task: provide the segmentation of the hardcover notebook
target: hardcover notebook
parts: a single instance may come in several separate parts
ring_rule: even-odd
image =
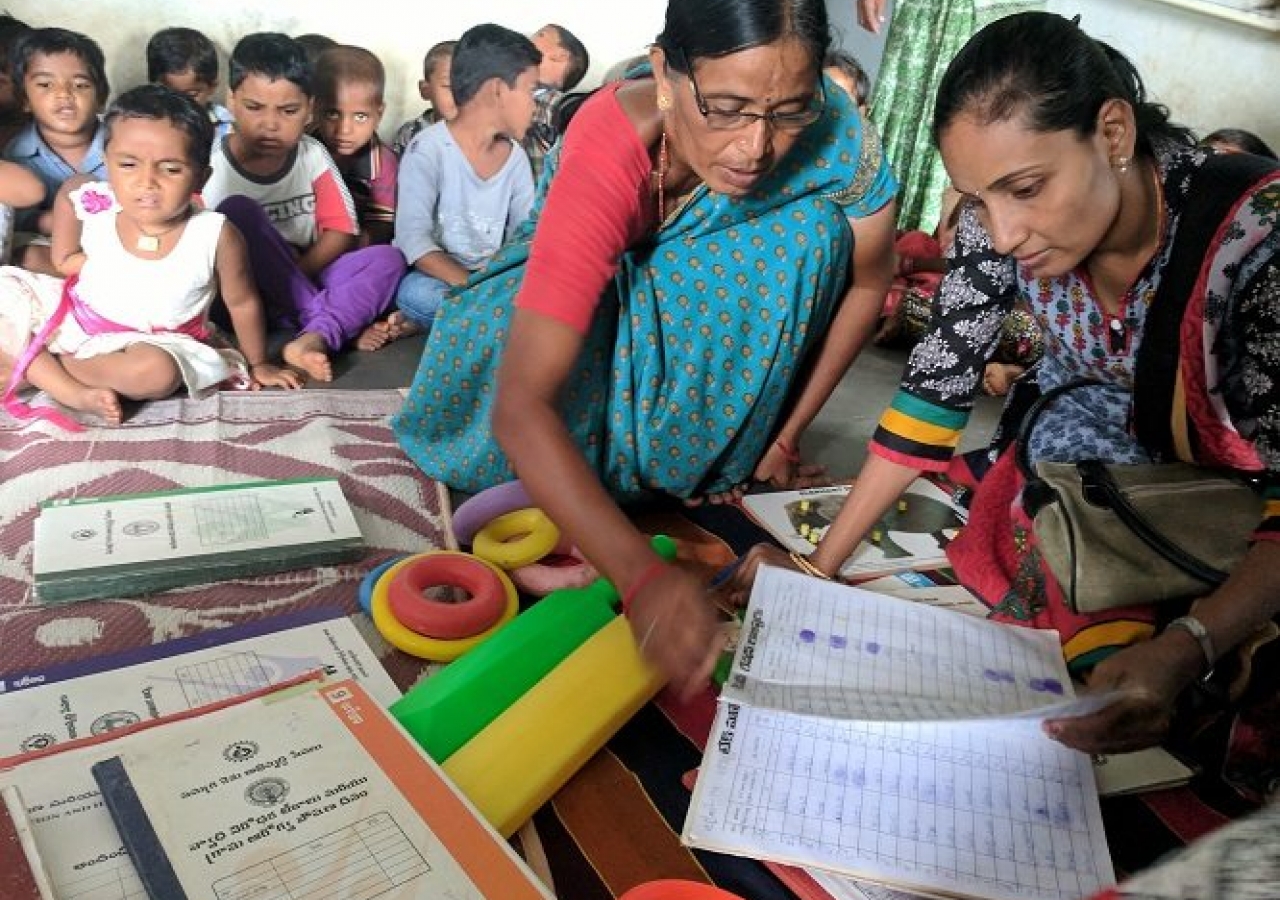
[[[340,897],[344,900],[433,900],[439,898],[506,900],[546,900],[551,897],[507,844],[481,818],[432,761],[355,681],[301,687],[219,710],[197,718],[154,729],[92,768],[103,795],[151,900],[244,900],[267,897]]]
[[[341,562],[358,558],[365,549],[359,527],[336,479],[318,478],[236,484],[127,495],[50,501],[42,506],[34,527],[34,595],[44,603],[147,594],[178,587]]]
[[[1046,716],[1085,714],[1114,699],[1109,695],[1075,698],[1055,634],[992,622],[764,566],[757,576],[730,675],[721,695],[683,832],[685,842],[697,847],[821,869],[928,895],[999,900],[1078,900],[1114,882],[1090,758],[1049,739],[1039,725]]]

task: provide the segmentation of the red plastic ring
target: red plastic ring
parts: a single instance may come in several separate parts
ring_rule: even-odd
[[[676,879],[664,879],[635,886],[620,896],[618,900],[743,900],[739,896],[708,884]]]
[[[387,587],[388,602],[396,619],[408,629],[422,636],[444,640],[458,640],[482,633],[498,622],[507,604],[506,589],[498,573],[490,564],[469,554],[442,552],[412,558],[392,574]],[[467,600],[450,602],[430,598],[423,592],[429,587],[455,586],[467,592]]]

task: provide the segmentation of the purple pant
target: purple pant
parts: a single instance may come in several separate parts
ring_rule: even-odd
[[[280,235],[257,202],[245,196],[229,196],[217,207],[241,232],[246,240],[252,274],[266,307],[269,324],[319,334],[330,350],[341,350],[391,307],[397,287],[407,267],[400,250],[388,245],[376,245],[344,253],[319,273],[316,284],[298,267],[296,250]]]

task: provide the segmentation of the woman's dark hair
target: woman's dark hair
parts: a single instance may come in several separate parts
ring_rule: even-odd
[[[997,20],[974,35],[949,65],[938,88],[933,121],[934,141],[962,113],[988,125],[1020,116],[1031,129],[1038,132],[1073,131],[1083,137],[1095,132],[1098,113],[1107,100],[1120,99],[1134,108],[1138,152],[1150,156],[1157,145],[1195,145],[1191,130],[1170,121],[1167,107],[1148,101],[1141,77],[1127,58],[1109,46],[1088,36],[1074,21],[1052,13],[1027,12]]]
[[[482,24],[465,31],[454,50],[450,71],[452,92],[456,105],[460,108],[474,98],[483,84],[494,78],[499,78],[509,87],[513,87],[521,73],[532,67],[537,67],[541,61],[541,53],[529,38],[510,29],[494,24]]]
[[[1257,135],[1247,130],[1235,128],[1222,128],[1207,135],[1200,141],[1201,145],[1226,144],[1242,152],[1276,160],[1277,156],[1276,152]]]
[[[33,28],[17,39],[10,51],[10,67],[16,98],[23,102],[27,100],[24,82],[33,57],[38,54],[51,55],[70,53],[80,58],[87,68],[94,85],[98,103],[105,104],[110,92],[102,49],[92,38],[80,33],[60,28]]]
[[[208,166],[215,129],[207,111],[186,95],[159,84],[145,84],[121,93],[110,105],[104,117],[104,147],[110,147],[116,123],[123,119],[145,119],[168,122],[188,136],[187,160],[201,173]]]
[[[162,76],[180,75],[188,71],[207,84],[214,85],[218,80],[219,59],[215,46],[205,34],[193,28],[173,27],[160,30],[151,36],[146,47],[146,56],[149,82],[158,82]]]
[[[271,80],[284,79],[294,84],[308,97],[313,96],[312,67],[304,46],[286,34],[275,32],[258,32],[243,37],[235,46],[229,58],[228,86],[233,91],[237,90],[248,75],[259,75]]]
[[[832,40],[824,0],[669,0],[664,27],[654,42],[665,52],[668,67],[682,74],[688,74],[688,68],[699,59],[723,57],[736,52],[773,43],[788,36],[798,39],[809,53],[815,69],[820,68]]]

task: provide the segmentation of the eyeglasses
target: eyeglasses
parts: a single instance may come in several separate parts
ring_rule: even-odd
[[[820,77],[818,81],[818,91],[804,108],[794,111],[783,112],[773,111],[758,113],[741,110],[728,110],[711,107],[702,96],[691,67],[686,60],[687,77],[691,86],[697,107],[710,129],[727,131],[746,128],[761,120],[778,130],[789,131],[800,130],[816,122],[822,115],[826,104],[825,88]]]

